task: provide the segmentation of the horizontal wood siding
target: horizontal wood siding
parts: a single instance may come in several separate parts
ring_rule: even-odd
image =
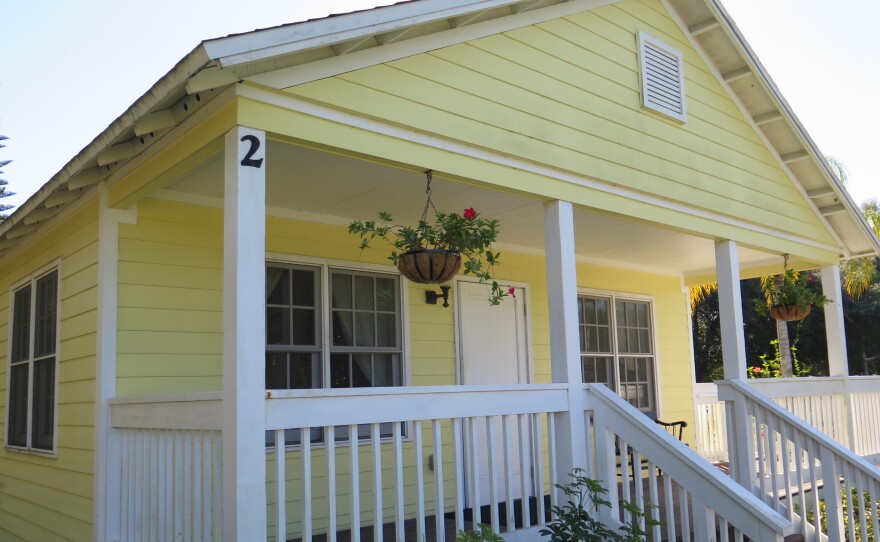
[[[549,166],[702,209],[721,213],[823,243],[834,243],[826,229],[724,89],[657,0],[630,0],[586,12],[367,68],[287,89],[289,93],[336,107]],[[681,123],[641,108],[636,33],[644,31],[684,52],[688,121]],[[663,215],[640,217],[663,222]]]
[[[0,448],[0,540],[87,540],[91,538],[93,474],[97,290],[97,204],[93,201],[57,224],[0,266],[0,441],[5,445],[8,356],[9,292],[11,285],[60,258],[60,313],[58,382],[57,457],[44,457]]]

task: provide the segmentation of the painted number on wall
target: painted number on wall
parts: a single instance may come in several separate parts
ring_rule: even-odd
[[[244,135],[240,141],[249,143],[249,148],[242,160],[240,161],[241,166],[245,166],[257,168],[261,168],[264,160],[263,158],[254,158],[261,145],[259,138],[253,135]]]

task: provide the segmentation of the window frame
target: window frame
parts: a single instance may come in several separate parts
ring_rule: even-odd
[[[11,285],[8,292],[9,305],[8,310],[8,326],[6,367],[7,377],[6,387],[4,449],[10,451],[30,454],[53,458],[58,458],[59,408],[61,337],[62,266],[60,257],[52,262],[41,267]],[[33,446],[33,416],[34,368],[35,362],[34,353],[36,310],[35,310],[38,281],[52,274],[56,273],[55,310],[55,336],[53,368],[52,445],[51,449],[37,448]],[[28,367],[26,434],[26,446],[10,445],[9,439],[11,408],[12,356],[14,325],[15,293],[27,287],[32,288],[29,304],[30,311],[29,318],[28,355],[27,361],[16,362],[16,366],[25,362]]]
[[[265,267],[273,265],[297,268],[314,268],[318,273],[317,281],[319,289],[315,294],[320,297],[316,306],[320,312],[319,322],[321,343],[318,351],[320,356],[322,385],[319,389],[327,390],[334,389],[364,390],[369,388],[331,388],[331,357],[333,353],[332,340],[332,301],[330,293],[332,271],[340,271],[346,273],[374,275],[385,275],[394,280],[398,295],[400,321],[398,327],[400,346],[400,385],[394,388],[411,386],[410,332],[409,319],[409,297],[407,284],[403,277],[395,266],[297,255],[266,251]],[[402,423],[403,441],[409,440],[410,431],[407,423]],[[311,449],[325,447],[326,443],[323,438],[318,442],[311,442]],[[350,442],[348,438],[334,442],[336,447],[348,446]],[[302,448],[301,444],[286,444],[286,450],[296,450]],[[382,436],[381,442],[389,442],[394,438]],[[275,449],[274,445],[266,445],[267,453]]]
[[[578,298],[589,297],[601,297],[610,301],[609,312],[611,340],[612,374],[614,385],[613,392],[620,395],[620,386],[619,365],[621,357],[649,357],[642,354],[621,354],[618,343],[617,330],[617,309],[616,305],[618,301],[630,301],[640,303],[647,303],[649,313],[648,320],[653,362],[652,370],[653,376],[652,391],[654,402],[653,409],[646,411],[638,409],[646,414],[653,413],[655,418],[661,417],[662,409],[662,404],[660,392],[660,356],[658,346],[656,310],[656,300],[654,296],[642,294],[586,288],[578,288]],[[583,380],[583,356],[587,353],[580,349],[579,356],[582,378]],[[578,312],[578,327],[582,324]]]

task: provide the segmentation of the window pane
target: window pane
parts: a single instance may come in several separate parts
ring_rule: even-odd
[[[12,356],[12,362],[25,360],[29,358],[30,322],[31,287],[29,286],[20,290],[15,293],[14,308],[14,312]]]
[[[587,352],[596,353],[600,351],[599,345],[598,328],[591,326],[587,328]]]
[[[397,346],[396,314],[377,314],[377,346],[382,347],[393,347]]]
[[[7,441],[9,445],[27,447],[27,415],[28,407],[27,403],[28,393],[28,364],[22,364],[11,367],[9,399],[9,425],[7,435]]]
[[[315,319],[315,311],[311,309],[292,309],[293,338],[293,345],[317,345]]]
[[[628,345],[627,338],[626,329],[621,327],[617,331],[617,340],[618,342],[617,347],[620,353],[631,353]]]
[[[55,350],[56,336],[57,282],[57,271],[37,281],[36,288],[35,340],[34,349],[34,357],[40,357],[53,354]]]
[[[351,381],[349,371],[349,355],[345,354],[335,354],[331,355],[330,368],[331,388],[351,388]]]
[[[376,294],[376,309],[382,311],[396,311],[395,283],[393,279],[376,278],[375,280]]]
[[[394,377],[395,373],[394,369],[396,364],[394,360],[395,356],[388,354],[376,354],[373,360],[373,386],[378,387],[389,387],[398,385]]]
[[[288,365],[286,353],[266,352],[266,389],[288,389]]]
[[[345,311],[333,311],[333,346],[353,346],[353,330],[352,313]]]
[[[374,313],[369,313],[357,312],[355,315],[355,345],[370,347],[376,346]]]
[[[374,310],[374,297],[373,278],[368,276],[354,276],[355,292],[355,308],[361,310]]]
[[[637,304],[637,325],[640,327],[648,327],[648,308],[647,304]]]
[[[586,324],[597,324],[596,315],[596,301],[593,299],[584,299],[583,305],[584,313],[584,320]]]
[[[290,305],[289,279],[289,269],[273,267],[267,267],[266,272],[266,301],[268,304],[281,305]]]
[[[320,366],[317,353],[289,353],[290,363],[289,367],[290,381],[290,389],[300,389],[321,388],[321,375]]]
[[[639,337],[639,353],[651,353],[651,343],[649,335],[649,331],[646,329],[641,329],[638,331]]]
[[[352,287],[351,276],[335,273],[331,277],[332,283],[332,308],[352,308]]]
[[[266,312],[266,322],[267,344],[274,345],[287,345],[291,344],[290,333],[290,309],[277,307],[267,307]]]
[[[610,325],[608,307],[608,299],[596,299],[596,320],[598,324],[605,325]]]
[[[33,447],[41,449],[51,450],[53,446],[54,418],[55,358],[47,358],[34,363],[34,375],[32,431]]]
[[[292,297],[292,305],[311,307],[315,306],[315,280],[316,274],[314,271],[302,270],[292,270],[292,280],[293,284]]]
[[[354,362],[351,369],[352,377],[352,387],[370,387],[373,385],[372,378],[372,356],[369,354],[353,354]]]
[[[611,353],[610,336],[610,327],[603,327],[597,328],[598,334],[598,352],[607,353]]]

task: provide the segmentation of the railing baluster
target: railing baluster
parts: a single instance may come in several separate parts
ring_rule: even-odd
[[[530,510],[531,477],[529,473],[530,466],[535,464],[531,460],[531,437],[529,427],[530,414],[524,414],[516,417],[519,427],[518,429],[520,446],[519,451],[520,485],[522,520],[522,528],[529,528],[531,525]]]
[[[813,510],[819,510],[818,479],[816,474],[818,455],[818,445],[809,439],[808,435],[802,435],[805,441],[805,450],[807,450],[808,462],[808,471],[810,482],[812,502]],[[820,514],[814,514],[813,525],[817,532],[821,531],[821,527]],[[836,494],[839,500],[839,492],[830,492],[832,496]],[[836,479],[836,475],[832,475],[827,479],[832,480]],[[838,509],[832,504],[830,511]],[[829,519],[829,530],[832,526],[831,522]],[[830,464],[833,471],[833,460]]]
[[[312,462],[311,427],[307,426],[300,429],[300,434],[303,477],[303,515],[302,542],[312,542],[313,531],[312,494]],[[286,452],[281,454],[281,461],[286,464]],[[279,542],[287,538],[278,538]],[[286,486],[286,481],[283,477],[282,480]],[[284,507],[286,511],[286,503],[283,503]],[[286,450],[285,446],[282,450]]]
[[[384,521],[383,498],[382,470],[381,457],[381,436],[379,423],[371,423],[371,448],[373,463],[373,474],[374,512],[373,526],[374,528],[373,541],[378,542],[383,542],[383,525]]]
[[[549,463],[550,483],[550,495],[551,509],[559,504],[559,490],[555,487],[558,483],[556,452],[556,432],[555,428],[556,418],[556,413],[550,413],[547,415],[548,423]]]
[[[652,519],[659,522],[659,497],[657,479],[657,469],[653,462],[649,461],[647,466],[648,472],[649,490],[652,507],[649,512],[651,520]],[[660,525],[656,525],[652,528],[654,540],[660,540],[662,535]]]
[[[351,538],[352,542],[360,542],[360,488],[359,447],[359,436],[358,425],[353,424],[348,426],[348,432],[350,467],[350,500],[351,522]]]
[[[405,538],[405,513],[404,490],[403,460],[402,445],[402,423],[396,421],[392,423],[395,478],[395,503],[396,513],[395,518],[396,542],[404,542]]]
[[[868,540],[868,529],[866,513],[869,509],[870,504],[867,499],[865,493],[868,489],[869,486],[866,478],[864,474],[853,469],[854,478],[857,486],[857,500],[858,506],[856,509],[860,511],[859,516],[861,532],[861,540],[866,541]]]
[[[276,510],[276,541],[286,541],[286,461],[285,457],[286,453],[286,441],[284,429],[275,430],[275,454]],[[310,478],[305,471],[303,475],[304,484],[308,479],[310,484]],[[303,522],[304,527],[308,521],[308,517],[304,513]],[[305,541],[311,540],[303,535]],[[305,443],[303,447],[305,451]]]
[[[780,462],[782,461],[777,442],[778,434],[777,425],[773,418],[768,417],[766,420],[766,437],[769,447],[769,458],[768,456],[771,497],[771,502],[773,509],[779,512],[781,507],[779,498],[780,492],[779,484],[780,478]]]
[[[478,441],[478,436],[477,417],[469,418],[470,446],[470,465],[472,476],[470,487],[471,486],[472,499],[471,504],[474,530],[478,530],[478,524],[482,522],[482,518],[480,502],[480,480],[479,465],[480,461]]]
[[[535,491],[537,507],[537,525],[544,524],[546,516],[544,497],[544,479],[543,440],[542,421],[540,413],[531,417],[533,429],[533,446],[535,462]],[[548,420],[553,414],[547,414]]]
[[[790,521],[794,521],[794,508],[793,503],[791,475],[792,463],[792,444],[789,439],[788,432],[788,426],[784,421],[780,425],[781,454],[783,481],[785,489],[786,501],[787,505],[784,512],[785,517]]]
[[[792,439],[794,444],[796,464],[795,462],[798,492],[798,498],[800,502],[800,520],[801,524],[800,533],[807,533],[807,514],[804,473],[804,460],[805,450],[803,449],[801,437],[797,429],[792,428]]]
[[[423,444],[422,423],[419,419],[413,422],[414,432],[414,448],[416,481],[417,503],[417,542],[425,542],[426,538],[425,525],[425,500],[424,491],[423,452],[422,448]]]
[[[515,448],[513,445],[514,430],[512,430],[510,424],[511,420],[509,415],[501,416],[503,446],[502,447],[503,455],[505,496],[506,504],[505,508],[507,529],[509,531],[513,530],[515,523],[514,519],[513,494],[513,461],[512,454]]]
[[[672,480],[667,474],[663,479],[664,498],[666,503],[665,512],[666,532],[667,540],[673,541],[677,540],[677,532],[675,524],[674,503],[674,498],[672,486]]]
[[[709,515],[711,512],[706,505],[695,502],[693,502],[694,528],[694,540],[699,541],[709,541],[715,539],[715,533],[710,528],[709,521]]]
[[[719,526],[720,542],[729,542],[729,525],[727,520],[722,517]]]
[[[435,486],[435,516],[436,538],[437,542],[445,542],[445,523],[444,514],[445,510],[444,493],[444,487],[442,441],[442,429],[440,419],[434,419],[433,424],[434,458]]]
[[[679,509],[682,540],[687,541],[691,541],[691,523],[689,505],[689,493],[685,488],[680,486],[679,493],[679,503],[680,507]]]
[[[489,489],[490,512],[491,526],[494,532],[500,532],[500,521],[498,515],[498,499],[496,454],[497,444],[496,440],[497,433],[494,421],[494,416],[487,416],[485,420],[487,432],[488,475]]]
[[[464,518],[463,505],[465,498],[465,483],[466,475],[464,467],[464,454],[462,438],[462,418],[456,418],[452,420],[453,426],[453,446],[455,477],[456,494],[455,505],[455,518],[456,532],[464,531]]]
[[[335,426],[327,426],[325,429],[325,435],[327,459],[328,505],[328,542],[336,542],[337,538],[337,516],[336,467]]]
[[[873,530],[875,538],[880,534],[880,507],[880,483],[869,479],[869,502],[867,508],[866,508],[871,517]]]

